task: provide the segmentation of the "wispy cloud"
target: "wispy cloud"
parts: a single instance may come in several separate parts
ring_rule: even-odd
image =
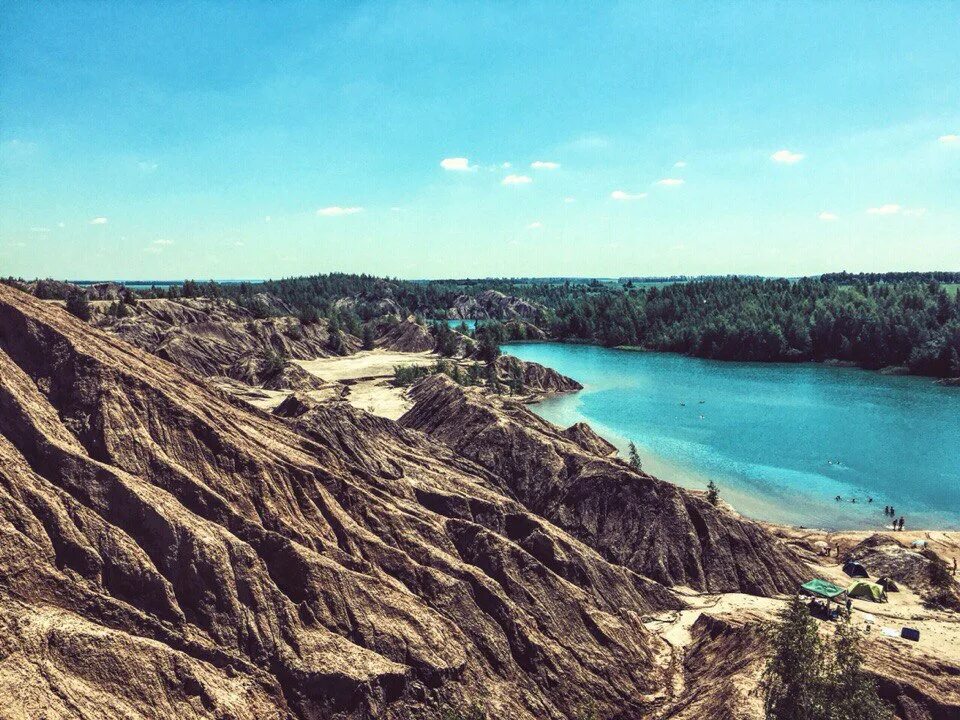
[[[680,161],[675,162],[673,167],[676,168],[685,168],[687,165],[686,161]]]
[[[93,217],[89,222],[89,224],[94,225],[103,225],[108,224],[108,218],[103,216]]]
[[[57,226],[59,227],[57,228],[65,228],[66,226],[64,222],[58,222]]]
[[[921,217],[925,215],[927,211],[926,208],[907,208],[903,210],[903,215],[913,217]]]
[[[572,196],[568,196],[563,199],[563,203],[569,204],[574,203],[576,202],[576,198]]]
[[[552,161],[548,161],[536,160],[531,163],[530,166],[533,169],[539,169],[554,170],[559,168],[560,164],[556,162]]]
[[[949,144],[960,144],[960,135],[956,134],[947,134],[939,137],[938,140],[940,143]]]
[[[794,164],[800,161],[805,157],[804,154],[790,151],[786,149],[778,150],[770,156],[770,159],[775,162],[785,164]]]
[[[502,185],[519,185],[532,183],[532,180],[529,176],[523,175],[510,174],[503,178],[501,182]]]
[[[273,222],[272,221],[272,216],[268,215],[267,214],[264,218],[264,222],[267,223]]]
[[[508,161],[506,161],[502,163],[500,167],[503,169],[508,169],[512,168],[512,163]]]
[[[818,218],[822,221],[834,221],[838,220],[838,216],[834,213],[829,211],[823,211],[818,214]]]
[[[898,214],[902,211],[902,206],[898,204],[888,203],[879,206],[868,208],[866,212],[872,215],[891,215]]]
[[[147,174],[151,173],[157,170],[158,164],[154,162],[146,161],[139,161],[137,164],[139,170],[144,173]]]
[[[677,178],[663,178],[665,179],[658,180],[655,184],[660,186],[673,187],[679,186],[684,184],[684,180]]]
[[[639,200],[647,197],[647,193],[643,192],[639,193],[631,193],[621,190],[616,190],[611,193],[610,197],[614,200],[619,201],[630,201]]]
[[[450,171],[457,171],[462,172],[475,170],[476,166],[471,166],[469,163],[468,158],[462,157],[452,157],[441,160],[440,165],[443,169]]]
[[[169,246],[175,243],[173,240],[163,238],[159,238],[154,240],[152,244],[158,246]]]
[[[50,229],[46,227],[31,227],[29,231],[33,233],[44,234],[49,233]]]
[[[37,143],[30,141],[26,141],[15,138],[0,142],[0,156],[6,157],[11,159],[20,158],[24,158],[33,154],[37,151],[38,147]]]
[[[339,206],[328,206],[330,207],[321,208],[316,211],[317,216],[330,217],[343,216],[356,214],[362,212],[365,208],[358,206],[343,207]]]
[[[538,230],[543,228],[543,223],[540,221],[535,221],[528,224],[527,227],[528,230]]]

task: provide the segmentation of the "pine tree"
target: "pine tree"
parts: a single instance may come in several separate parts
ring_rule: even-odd
[[[74,291],[66,298],[66,307],[67,311],[84,321],[89,321],[92,313],[90,303],[85,291]]]
[[[629,463],[632,468],[639,472],[642,472],[642,462],[636,447],[634,443],[631,441],[628,447],[629,459]]]
[[[719,489],[715,482],[711,479],[708,483],[707,488],[707,499],[712,505],[716,506],[719,501]]]

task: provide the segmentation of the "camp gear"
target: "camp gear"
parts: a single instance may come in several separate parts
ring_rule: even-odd
[[[864,578],[870,577],[862,564],[854,561],[848,561],[843,565],[843,570],[848,576]]]
[[[805,594],[828,599],[833,599],[845,593],[845,589],[841,587],[822,579],[814,579],[800,586],[801,592]]]
[[[878,584],[864,580],[856,580],[847,587],[847,592],[850,597],[868,600],[875,602],[887,602],[886,592],[882,586]]]
[[[887,592],[898,592],[899,588],[898,587],[892,578],[885,576],[877,579],[877,584],[881,585]]]
[[[920,634],[919,630],[913,628],[903,627],[901,630],[901,636],[902,638],[914,641],[919,641]]]

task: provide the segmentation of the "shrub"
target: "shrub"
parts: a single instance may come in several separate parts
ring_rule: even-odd
[[[68,312],[85,321],[89,321],[91,317],[91,306],[86,293],[82,291],[76,291],[67,296],[66,303],[66,308]]]

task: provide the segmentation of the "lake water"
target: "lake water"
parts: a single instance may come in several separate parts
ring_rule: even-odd
[[[940,387],[927,378],[886,376],[867,371],[810,364],[771,364],[710,361],[670,354],[625,351],[588,346],[547,343],[522,343],[502,346],[504,352],[549,366],[585,384],[582,392],[548,399],[531,408],[548,420],[564,427],[583,419],[623,450],[630,439],[639,447],[645,470],[671,482],[702,490],[710,477],[719,484],[723,498],[746,515],[775,522],[829,528],[883,528],[889,521],[882,509],[890,503],[905,517],[905,528],[960,528],[960,388]]]
[[[458,319],[448,319],[447,322],[450,327],[455,330],[459,330],[462,324],[466,325],[468,330],[472,332],[475,330],[477,321],[474,319],[468,319],[464,320]]]

